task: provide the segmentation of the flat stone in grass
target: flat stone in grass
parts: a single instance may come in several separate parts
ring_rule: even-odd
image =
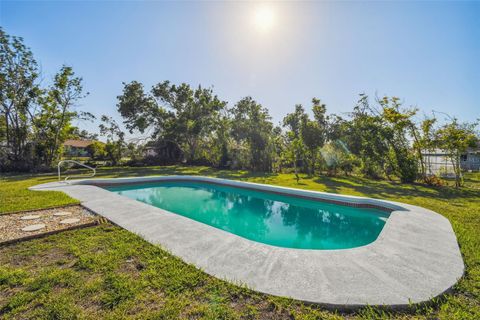
[[[67,229],[78,227],[85,225],[91,225],[96,219],[91,213],[82,207],[77,205],[67,207],[55,208],[6,214],[0,214],[0,246],[11,241],[31,238],[33,236],[38,236]],[[80,220],[71,224],[60,223],[61,220],[76,218]],[[45,227],[35,230],[31,229],[31,225],[43,223]],[[59,216],[55,216],[55,213],[63,213]],[[36,220],[29,216],[38,216]],[[25,231],[22,229],[28,227]],[[0,299],[1,301],[1,292]]]
[[[80,219],[76,218],[69,218],[71,219],[66,219],[59,222],[62,224],[71,224],[76,223],[80,221]]]
[[[24,220],[32,220],[40,218],[40,216],[38,215],[25,215],[27,216],[23,216],[19,219]]]
[[[57,212],[52,215],[56,216],[68,216],[72,214],[71,212],[65,211],[59,211],[61,212]]]
[[[33,224],[35,225],[30,225],[23,228],[21,230],[26,232],[30,232],[39,230],[45,228],[45,224]]]

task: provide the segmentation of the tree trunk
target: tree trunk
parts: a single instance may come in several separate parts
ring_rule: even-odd
[[[297,157],[295,154],[294,161],[294,171],[297,183],[298,183],[300,179],[298,174],[297,163]]]
[[[9,111],[5,111],[5,121],[6,127],[5,125],[6,130],[6,134],[7,150],[10,146],[10,130],[9,121],[8,119],[10,115],[9,116]],[[8,150],[7,151],[8,153]]]
[[[422,149],[419,147],[418,146],[420,145],[419,141],[415,128],[411,127],[411,129],[412,135],[416,143],[412,144],[417,146],[416,151],[418,159],[419,159],[421,172],[421,177],[424,182],[426,182],[426,165],[424,159],[423,160]]]
[[[460,156],[456,155],[451,158],[451,160],[455,176],[455,188],[457,188],[461,187],[462,183],[462,178],[461,171],[459,163],[459,157]]]
[[[62,129],[64,125],[65,118],[65,114],[68,107],[68,102],[66,102],[66,104],[62,109],[62,114],[60,123],[57,127],[57,129],[55,133],[54,142],[50,150],[50,154],[46,164],[47,166],[51,166],[53,162],[54,158],[54,154],[58,149],[58,139],[60,132]]]
[[[309,174],[314,175],[315,175],[315,170],[316,156],[316,152],[312,154],[312,160],[311,169],[311,173]]]

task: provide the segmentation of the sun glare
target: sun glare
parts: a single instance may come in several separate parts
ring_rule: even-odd
[[[275,14],[272,8],[267,6],[260,6],[256,8],[254,15],[254,22],[257,29],[262,32],[267,32],[272,29],[275,23]]]

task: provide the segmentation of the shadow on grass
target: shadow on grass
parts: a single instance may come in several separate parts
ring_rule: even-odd
[[[288,185],[292,187],[309,185],[316,189],[331,193],[343,193],[350,191],[374,198],[385,198],[392,199],[399,198],[420,197],[449,200],[457,197],[478,199],[478,176],[467,176],[465,180],[475,187],[456,189],[452,187],[431,187],[420,184],[404,184],[395,181],[373,180],[356,176],[338,176],[334,177],[324,176],[305,176],[297,183],[292,174],[292,181]],[[267,173],[242,170],[225,170],[202,166],[190,166],[174,165],[172,166],[132,167],[101,167],[97,169],[97,177],[135,177],[155,175],[199,175],[238,180],[254,180],[258,178],[267,180],[276,185],[275,178],[280,175],[276,173]],[[6,181],[19,181],[33,178],[40,183],[57,179],[55,173],[41,173],[38,174],[7,175],[3,177]],[[88,175],[88,169],[70,169],[62,172],[62,177],[69,175]],[[313,185],[318,183],[318,189]],[[315,184],[304,183],[309,181]]]
[[[335,193],[340,193],[344,189],[349,189],[369,197],[378,198],[397,198],[420,197],[435,199],[443,199],[447,200],[459,197],[464,198],[477,198],[478,200],[479,195],[478,191],[466,188],[461,188],[457,189],[450,187],[440,187],[428,186],[417,183],[406,184],[394,181],[376,180],[372,180],[360,177],[353,176],[345,177],[334,177],[322,176],[312,180],[317,183],[326,186],[326,192]]]
[[[126,177],[133,177],[153,175],[199,175],[230,179],[245,179],[259,177],[263,178],[268,177],[277,176],[277,174],[271,173],[253,172],[242,170],[225,170],[207,167],[171,166],[164,167],[127,167],[105,168],[99,169],[98,174],[99,177],[105,176]]]

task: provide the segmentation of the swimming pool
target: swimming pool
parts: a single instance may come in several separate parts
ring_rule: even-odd
[[[265,293],[341,308],[355,308],[361,306],[380,306],[409,307],[413,304],[424,302],[449,290],[464,273],[464,265],[455,235],[448,219],[427,209],[407,204],[377,199],[335,194],[208,177],[175,175],[142,177],[73,180],[67,182],[52,182],[30,187],[33,191],[61,191],[79,200],[84,207],[102,216],[118,226],[136,234],[155,245],[159,245],[184,261],[192,264],[211,275],[221,279],[244,284],[250,288]],[[282,222],[276,227],[291,230],[295,236],[308,238],[314,235],[331,236],[333,232],[356,232],[364,226],[363,222],[351,228],[357,214],[365,211],[385,215],[382,220],[387,219],[376,240],[367,245],[337,250],[301,249],[268,244],[232,233],[232,226],[226,231],[176,213],[166,210],[118,193],[148,187],[165,186],[173,182],[197,183],[207,187],[207,191],[193,188],[193,192],[205,193],[204,201],[199,203],[211,203],[220,192],[218,186],[233,188],[233,198],[222,199],[223,204],[233,202],[235,208],[244,208],[244,196],[251,202],[259,203],[258,210],[273,207],[269,216],[262,210],[261,228],[256,228],[257,218],[245,219],[245,210],[237,210],[237,215],[243,218],[246,230],[268,230],[260,235],[274,231],[271,224],[276,221]],[[306,207],[317,217],[310,219],[301,218],[305,208],[294,214],[288,213],[293,206]],[[183,193],[171,192],[176,200],[185,206],[192,205],[192,200]],[[232,209],[216,219],[231,219]],[[320,207],[309,208],[303,200],[310,200]],[[337,213],[346,216],[342,219],[326,219]],[[354,210],[358,213],[348,216],[345,212]],[[288,211],[277,209],[288,206]],[[315,226],[320,220],[324,225]],[[216,192],[209,190],[213,186]],[[334,209],[327,209],[332,204]]]
[[[389,212],[371,208],[361,208],[248,189],[199,182],[179,181],[169,181],[153,184],[112,186],[105,189],[116,193],[192,219],[254,241],[280,247],[302,249],[320,249],[324,250],[353,248],[366,245],[376,240],[389,216]]]

